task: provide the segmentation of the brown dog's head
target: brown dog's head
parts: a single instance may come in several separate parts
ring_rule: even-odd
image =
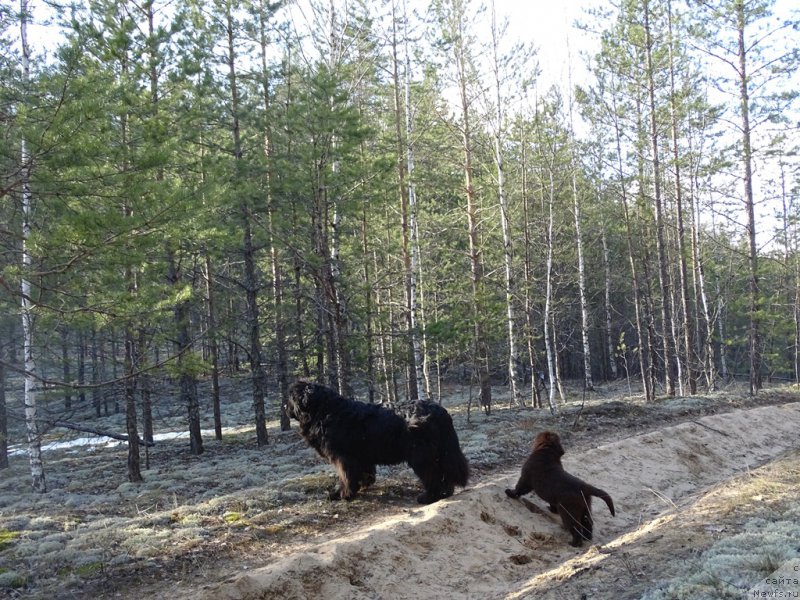
[[[542,431],[534,438],[533,449],[534,452],[546,450],[554,453],[559,457],[565,453],[558,434],[551,431]]]

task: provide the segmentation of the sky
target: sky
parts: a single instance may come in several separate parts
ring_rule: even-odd
[[[564,85],[570,78],[569,63],[574,64],[571,76],[574,84],[582,83],[588,75],[588,71],[580,57],[581,52],[595,53],[599,48],[599,42],[597,38],[575,28],[573,23],[579,19],[583,19],[585,9],[609,3],[601,0],[495,0],[495,5],[498,16],[503,15],[509,17],[509,34],[515,38],[531,42],[537,47],[541,74],[541,81],[546,89],[555,83]]]

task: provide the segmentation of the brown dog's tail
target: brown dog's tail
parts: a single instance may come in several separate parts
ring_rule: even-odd
[[[585,489],[583,490],[585,494],[599,498],[603,500],[607,505],[612,516],[615,516],[615,510],[612,498],[608,493],[600,489],[590,485],[586,484]]]

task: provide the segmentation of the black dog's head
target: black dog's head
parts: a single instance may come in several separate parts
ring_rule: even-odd
[[[303,381],[297,381],[290,385],[288,392],[287,412],[290,417],[299,420],[301,415],[304,411],[304,407],[306,403],[306,394],[308,389],[311,384]]]
[[[289,416],[299,421],[307,419],[317,412],[320,397],[320,390],[327,389],[319,384],[298,380],[289,387],[289,394],[287,406]]]

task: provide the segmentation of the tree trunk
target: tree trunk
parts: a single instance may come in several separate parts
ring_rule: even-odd
[[[692,180],[691,191],[689,199],[692,219],[691,224],[692,260],[694,272],[694,276],[698,299],[697,305],[702,308],[704,331],[702,337],[702,355],[707,391],[716,390],[716,362],[713,347],[713,338],[716,327],[710,307],[706,290],[704,263],[700,245],[699,222],[700,218],[695,199],[697,187],[697,172],[698,166],[692,168]],[[699,335],[699,326],[694,331]],[[690,146],[690,156],[694,155]]]
[[[647,352],[647,362],[648,370],[646,374],[652,401],[655,397],[657,382],[656,374],[658,359],[656,340],[655,308],[653,299],[652,286],[653,279],[650,270],[650,249],[648,243],[639,243],[642,269],[639,284],[643,324],[645,337],[643,343],[640,339],[640,350]],[[638,139],[637,168],[637,175],[639,184],[636,199],[636,215],[628,215],[630,224],[634,225],[633,218],[638,216],[639,230],[632,232],[635,237],[630,237],[631,245],[635,239],[647,240],[652,239],[653,235],[649,229],[650,215],[646,207],[647,201],[645,190],[647,185],[644,155],[646,151],[648,134],[645,128],[641,97],[636,97],[636,128]]]
[[[670,73],[670,110],[675,193],[675,206],[677,225],[677,245],[680,293],[680,305],[682,314],[683,352],[690,395],[694,395],[697,390],[697,374],[696,359],[693,342],[695,333],[689,303],[689,289],[686,258],[683,199],[683,191],[681,181],[681,169],[680,154],[678,144],[678,129],[677,100],[675,86],[675,69],[673,51],[673,39],[672,30],[673,20],[670,1],[668,4],[669,57]]]
[[[276,377],[281,400],[280,409],[280,427],[282,432],[291,429],[287,406],[288,400],[288,364],[283,305],[283,287],[282,266],[275,233],[274,218],[275,209],[272,189],[273,185],[273,154],[271,121],[270,117],[271,107],[269,84],[269,72],[267,63],[268,39],[266,28],[266,17],[268,10],[264,0],[260,0],[258,20],[262,83],[263,107],[267,118],[264,134],[264,150],[267,162],[266,179],[267,221],[270,249],[270,258],[272,274],[272,288],[274,316],[275,343],[277,356]]]
[[[523,211],[524,233],[524,266],[523,270],[524,284],[524,305],[526,329],[526,341],[531,379],[531,403],[534,408],[542,408],[539,385],[537,352],[535,346],[534,304],[532,293],[535,286],[532,259],[533,252],[531,228],[531,215],[528,184],[528,147],[527,130],[524,128],[521,143],[521,159]]]
[[[41,454],[41,442],[37,423],[36,368],[33,353],[34,342],[33,338],[34,324],[32,286],[29,280],[32,258],[28,248],[28,242],[32,233],[32,194],[30,185],[31,161],[27,147],[27,140],[23,137],[20,142],[20,176],[22,191],[22,272],[21,290],[22,296],[21,304],[23,339],[24,387],[24,407],[27,435],[29,460],[33,491],[42,493],[46,492],[45,474]],[[30,78],[30,49],[27,42],[28,4],[27,0],[20,0],[20,19],[22,82],[26,89]]]
[[[294,314],[294,332],[296,340],[297,352],[300,358],[300,365],[303,376],[307,378],[311,377],[311,368],[308,361],[308,351],[304,335],[303,300],[301,281],[302,267],[299,256],[293,257],[293,264]],[[296,213],[293,208],[292,214],[294,227],[298,226]]]
[[[106,392],[101,390],[99,385],[102,374],[101,371],[100,352],[98,345],[97,328],[93,323],[91,331],[91,372],[92,394],[92,405],[95,411],[95,416],[100,419],[101,413],[102,398]]]
[[[606,234],[605,223],[601,233],[601,238],[603,253],[604,276],[605,318],[606,342],[608,357],[608,364],[612,380],[618,379],[618,371],[616,353],[616,343],[612,328],[613,324],[613,310],[611,300],[611,267]]]
[[[574,223],[575,227],[575,239],[578,263],[578,282],[581,313],[581,334],[583,350],[584,376],[584,389],[591,392],[594,388],[593,383],[591,361],[591,352],[589,336],[589,310],[586,290],[585,271],[581,224],[581,207],[578,193],[576,172],[577,164],[573,154],[571,169]]]
[[[553,289],[553,262],[554,242],[553,237],[554,215],[553,205],[555,200],[555,187],[552,163],[549,169],[549,181],[547,206],[546,247],[545,292],[545,304],[543,318],[543,333],[547,363],[549,387],[548,392],[548,400],[551,414],[555,414],[558,410],[555,401],[556,382],[557,378],[555,353],[556,349],[553,343],[554,336],[550,329],[551,320]]]
[[[745,207],[747,216],[749,280],[750,303],[749,308],[749,353],[750,363],[749,386],[750,394],[754,395],[762,388],[762,377],[761,370],[762,364],[760,334],[760,318],[761,304],[758,265],[758,251],[756,243],[756,227],[752,175],[752,154],[749,109],[750,102],[747,63],[747,49],[745,43],[745,8],[743,0],[738,0],[733,3],[736,11],[738,42],[740,108],[742,121],[742,159]]]
[[[728,382],[730,376],[727,363],[727,344],[725,330],[724,326],[726,317],[725,302],[718,284],[717,289],[718,300],[717,303],[717,324],[719,332],[720,344],[719,348],[720,360],[720,376],[724,382]]]
[[[129,481],[134,483],[143,481],[140,464],[139,438],[138,434],[136,408],[136,381],[137,373],[136,358],[137,354],[135,337],[132,326],[128,325],[125,329],[125,352],[124,363],[125,383],[126,429],[128,437],[127,472]],[[128,268],[127,277],[128,282],[133,281],[133,272]],[[129,288],[132,294],[136,288],[130,289],[130,282]]]
[[[408,294],[411,338],[413,353],[413,364],[419,400],[426,400],[429,388],[429,382],[425,372],[425,358],[420,337],[424,340],[425,332],[424,324],[417,314],[423,309],[418,308],[417,274],[421,266],[419,235],[417,220],[417,206],[414,179],[414,156],[413,137],[414,131],[411,110],[411,80],[412,76],[410,52],[408,46],[409,35],[408,28],[408,15],[404,0],[404,21],[405,25],[404,36],[405,70],[404,90],[405,94],[405,141],[407,164],[408,186],[408,207],[411,253],[411,261],[408,267]],[[418,331],[420,323],[423,330]]]
[[[647,89],[650,118],[650,138],[653,166],[653,187],[655,211],[659,282],[661,293],[661,302],[664,372],[666,392],[669,396],[675,396],[676,363],[675,348],[670,300],[671,289],[665,235],[665,220],[661,187],[660,151],[658,134],[657,109],[655,99],[655,78],[652,51],[653,44],[650,26],[650,13],[648,0],[644,0],[642,9],[644,21],[645,51],[647,78]]]
[[[174,342],[179,383],[179,401],[187,410],[190,450],[193,455],[200,455],[204,452],[200,423],[200,410],[197,392],[197,383],[190,357],[192,350],[190,327],[190,306],[188,300],[179,300],[174,307],[175,341]],[[168,280],[175,289],[181,284],[183,278],[178,267],[174,254],[168,250]]]
[[[407,362],[406,377],[410,400],[426,399],[423,381],[420,347],[416,325],[416,278],[412,244],[411,208],[415,203],[413,186],[409,180],[413,171],[412,123],[409,104],[410,98],[410,60],[406,43],[406,82],[404,86],[406,97],[405,119],[401,99],[401,86],[399,70],[397,21],[397,1],[392,1],[391,44],[395,135],[397,150],[398,192],[399,196],[401,245],[404,276],[406,339],[407,343]],[[405,133],[403,126],[405,120]]]
[[[505,273],[506,320],[508,351],[508,373],[510,388],[511,404],[524,407],[524,402],[519,381],[519,361],[516,336],[516,318],[514,304],[515,285],[513,267],[513,252],[506,194],[503,148],[503,100],[501,96],[500,61],[498,54],[499,36],[496,23],[495,5],[492,1],[492,42],[493,58],[492,67],[495,79],[494,84],[495,90],[496,114],[495,112],[496,125],[494,139],[494,156],[497,172],[497,182],[501,227],[503,238],[503,253]]]
[[[246,293],[246,315],[249,337],[249,358],[251,374],[253,395],[253,405],[256,428],[257,446],[264,446],[268,444],[268,435],[266,425],[265,403],[266,387],[266,375],[263,364],[262,350],[260,338],[260,329],[255,258],[255,250],[253,245],[250,224],[249,208],[243,206],[243,242],[244,274],[244,285]]]
[[[645,401],[650,403],[654,398],[654,390],[651,377],[650,348],[650,339],[645,329],[643,313],[644,304],[634,251],[634,234],[631,219],[623,162],[620,125],[618,119],[618,108],[614,97],[614,110],[615,122],[614,126],[617,161],[617,174],[624,213],[626,237],[633,295],[635,320],[638,342],[638,357]]]
[[[424,387],[426,398],[430,399],[432,396],[432,388],[430,371],[432,358],[429,351],[425,307],[425,297],[423,285],[425,280],[425,271],[423,267],[422,254],[417,252],[418,262],[415,270],[418,274],[419,290],[419,310],[421,334],[421,345],[422,375],[424,379]],[[436,361],[437,377],[437,402],[441,403],[441,388],[440,365],[437,359],[438,353],[435,349],[433,357]],[[412,239],[415,247],[419,249],[419,236],[418,223],[415,216],[413,219],[413,227],[414,231]],[[434,347],[438,348],[438,344]]]
[[[217,327],[216,308],[212,264],[210,256],[206,253],[205,260],[206,301],[209,355],[211,365],[211,395],[215,434],[215,440],[222,440],[222,428],[219,375],[219,347]]]
[[[396,402],[397,397],[394,379],[394,365],[390,364],[392,359],[391,341],[394,337],[386,329],[385,322],[391,323],[395,321],[390,313],[388,318],[384,316],[385,309],[391,313],[391,297],[388,302],[384,300],[382,289],[376,286],[375,293],[375,309],[378,326],[377,334],[379,350],[378,355],[378,366],[384,382],[384,396],[389,403]],[[376,279],[380,278],[379,260],[377,251],[373,249],[372,253],[373,265]],[[391,296],[391,290],[387,293]]]
[[[5,469],[9,467],[8,452],[8,425],[6,396],[6,373],[5,362],[7,358],[5,346],[0,344],[0,469]]]
[[[153,442],[154,430],[152,411],[151,388],[151,378],[147,372],[147,364],[148,362],[146,344],[146,338],[144,330],[140,329],[138,339],[138,351],[137,360],[139,373],[137,377],[141,391],[141,406],[143,433],[142,438],[147,442]]]
[[[244,277],[243,286],[245,290],[246,309],[245,320],[248,329],[249,349],[249,360],[251,373],[253,404],[256,429],[257,445],[260,447],[268,444],[265,411],[266,375],[264,369],[260,333],[258,298],[258,284],[256,266],[256,252],[252,237],[252,212],[248,196],[243,192],[239,206],[242,231],[242,247],[241,251],[244,267]],[[239,170],[243,170],[239,115],[240,109],[238,78],[236,63],[234,28],[231,7],[226,6],[226,16],[228,75],[231,106],[233,146],[235,162]]]
[[[62,356],[61,354],[63,382],[67,385],[64,386],[64,407],[68,412],[72,407],[72,399],[71,388],[69,384],[71,380],[71,373],[69,355],[69,349],[68,345],[69,341],[68,331],[65,325],[60,327],[61,341]]]
[[[481,406],[488,415],[491,411],[492,391],[490,381],[488,348],[483,332],[482,317],[480,313],[481,299],[484,283],[483,263],[481,256],[477,207],[477,197],[473,182],[473,162],[472,133],[470,114],[470,105],[467,93],[467,60],[465,54],[463,29],[463,15],[458,15],[457,22],[458,31],[456,36],[457,40],[454,48],[458,79],[462,125],[462,146],[464,161],[463,166],[466,202],[472,295],[472,309],[475,358],[479,384]]]
[[[375,403],[375,365],[376,359],[374,341],[374,326],[375,318],[373,304],[374,293],[370,267],[370,249],[367,223],[368,219],[367,202],[364,202],[361,223],[361,246],[363,262],[362,270],[365,293],[365,316],[364,314],[367,359],[366,370],[367,399],[370,404]]]
[[[793,309],[794,331],[794,362],[795,384],[800,384],[800,268],[796,255],[794,259],[795,264],[794,271],[794,296]]]

